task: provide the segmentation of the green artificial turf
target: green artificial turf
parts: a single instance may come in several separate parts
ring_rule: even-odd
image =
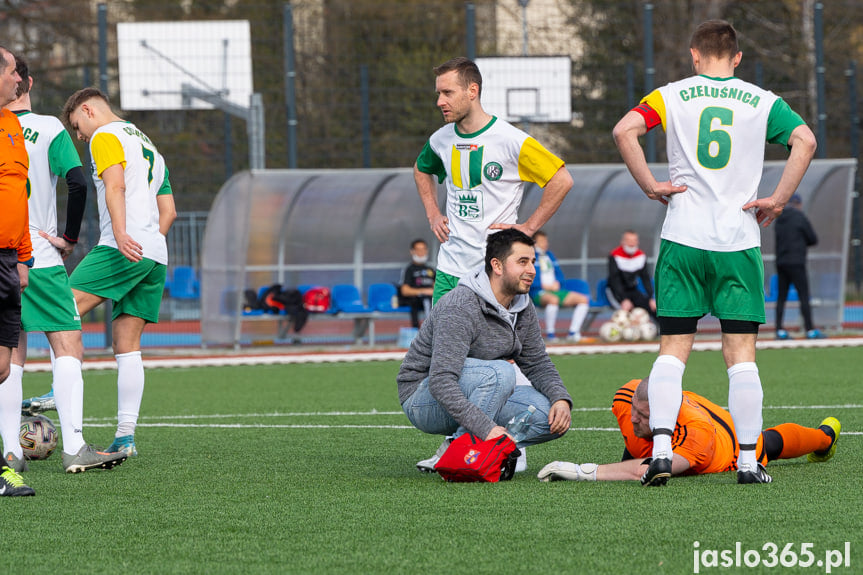
[[[769,564],[771,544],[799,553],[807,542],[821,567],[709,567],[699,564],[700,573],[826,572],[827,551],[851,546],[851,567],[833,566],[832,573],[860,573],[863,515],[860,478],[863,474],[863,387],[860,376],[863,354],[859,348],[760,350],[758,362],[765,391],[764,427],[788,421],[814,426],[833,414],[844,424],[835,459],[821,465],[803,459],[771,463],[772,485],[737,486],[734,473],[672,479],[665,488],[642,488],[636,483],[539,483],[535,474],[550,460],[603,463],[619,460],[623,445],[609,407],[617,386],[649,372],[653,353],[553,357],[576,403],[571,430],[563,439],[528,449],[528,471],[500,484],[449,484],[415,470],[414,463],[433,454],[441,439],[414,430],[400,411],[396,391],[397,362],[375,362],[149,370],[136,440],[139,455],[113,470],[64,475],[58,452],[47,460],[31,462],[24,479],[38,492],[34,498],[1,498],[4,560],[15,572],[64,573],[693,573],[695,552],[754,549]],[[85,440],[106,446],[113,436],[116,401],[116,372],[85,372]],[[719,352],[693,353],[684,378],[684,387],[727,405],[727,377]],[[49,375],[26,374],[23,397],[45,393]]]

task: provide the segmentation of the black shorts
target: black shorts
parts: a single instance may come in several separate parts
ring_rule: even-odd
[[[17,267],[18,257],[16,249],[0,249],[0,346],[17,349],[21,326],[21,301],[20,280]]]

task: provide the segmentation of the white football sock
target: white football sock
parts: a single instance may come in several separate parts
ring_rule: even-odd
[[[556,319],[558,314],[559,309],[559,305],[555,304],[547,304],[545,307],[545,312],[546,334],[555,334]]]
[[[22,385],[23,367],[11,363],[10,368],[10,374],[0,386],[0,434],[3,444],[3,455],[11,452],[19,459],[23,459],[23,452],[20,442],[21,412],[21,405],[23,397]]]
[[[140,408],[145,383],[144,370],[141,351],[115,355],[118,366],[118,424],[115,437],[121,437],[134,434]]]
[[[682,378],[686,365],[673,355],[661,355],[655,361],[649,376],[648,398],[650,409],[650,416],[649,423],[651,430],[662,429],[674,431],[682,399]],[[671,435],[664,433],[654,433],[652,457],[672,458]]]
[[[589,310],[589,306],[586,302],[582,304],[578,304],[574,309],[571,322],[569,329],[569,333],[574,334],[580,334],[582,325]]]
[[[733,365],[727,370],[729,378],[729,411],[733,420],[740,449],[738,460],[738,469],[743,465],[749,465],[753,470],[757,462],[755,446],[762,431],[763,420],[762,415],[763,392],[757,366],[754,362],[744,362]],[[748,444],[751,449],[744,449]]]
[[[53,364],[53,384],[54,394],[62,435],[63,451],[70,455],[75,455],[85,443],[83,436],[83,389],[82,364],[77,358],[70,356],[56,357]]]

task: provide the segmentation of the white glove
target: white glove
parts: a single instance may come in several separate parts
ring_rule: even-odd
[[[596,481],[597,464],[593,463],[588,463],[578,464],[567,462],[555,461],[548,464],[540,470],[537,477],[540,481],[545,482],[562,480],[579,481]]]

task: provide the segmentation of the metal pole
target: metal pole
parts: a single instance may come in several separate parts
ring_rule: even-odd
[[[98,48],[99,70],[99,87],[102,92],[107,95],[108,91],[107,52],[107,5],[101,2],[98,6]],[[104,303],[103,310],[105,315],[103,324],[104,334],[104,348],[112,348],[112,303],[110,299],[106,299]]]
[[[818,144],[816,153],[818,158],[827,158],[827,153],[826,147],[827,142],[826,123],[827,119],[824,77],[825,70],[823,48],[823,4],[820,2],[816,2],[814,8],[814,21],[816,60],[817,110],[818,123],[817,126],[817,136]]]
[[[99,87],[102,92],[107,94],[108,88],[107,59],[107,5],[101,2],[98,6],[98,28],[99,42],[98,54],[99,64]]]
[[[227,181],[233,174],[233,143],[231,125],[231,116],[227,112],[223,112],[224,120],[223,126],[225,146],[224,151],[225,177]]]
[[[527,7],[529,3],[529,0],[519,0],[519,3],[522,9],[522,17],[523,39],[523,48],[522,52],[523,56],[528,56],[528,38],[527,15]]]
[[[632,62],[627,62],[625,67],[626,79],[626,94],[627,110],[632,110],[635,106],[635,88],[634,67]]]
[[[292,7],[290,3],[286,3],[284,7],[283,16],[285,83],[286,112],[287,122],[288,167],[292,169],[297,168],[297,111],[296,106],[295,83],[296,72],[295,65],[294,38]]]
[[[371,167],[371,147],[370,124],[369,102],[370,98],[369,91],[369,77],[367,65],[363,64],[360,68],[361,96],[361,120],[362,142],[362,164],[365,169]]]
[[[858,102],[856,86],[857,81],[856,72],[856,61],[851,61],[847,70],[848,82],[850,117],[850,151],[851,157],[856,158],[858,162],[855,172],[855,181],[852,204],[852,237],[851,241],[855,290],[859,295],[863,281],[863,254],[861,250],[862,235],[860,212],[861,208],[860,201],[861,180],[860,171],[860,158],[859,139],[861,127],[861,122],[858,112]]]
[[[254,170],[259,169],[265,169],[265,134],[264,111],[261,93],[253,93],[250,97],[250,104],[247,122],[247,126],[249,142],[249,155],[250,169]]]
[[[654,88],[654,78],[655,74],[653,46],[653,5],[649,3],[644,5],[644,53],[645,75],[645,94],[652,92]],[[646,159],[648,163],[656,163],[656,151],[655,134],[651,131],[646,134]]]
[[[475,5],[471,2],[467,2],[465,6],[466,14],[466,46],[467,58],[474,61],[476,57],[476,40]]]

